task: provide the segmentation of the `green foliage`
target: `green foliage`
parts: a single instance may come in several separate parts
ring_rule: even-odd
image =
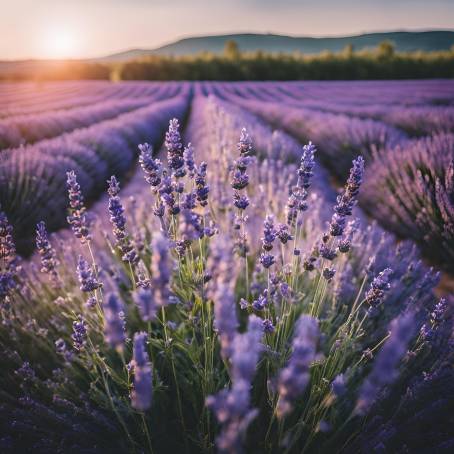
[[[225,44],[224,50],[224,54],[227,59],[236,60],[240,57],[240,52],[239,47],[236,41],[232,40],[228,40]]]
[[[125,63],[117,70],[122,80],[224,80],[232,81],[243,80],[331,80],[392,79],[454,78],[454,51],[398,53],[391,42],[387,41],[382,42],[377,49],[356,52],[351,44],[339,53],[326,52],[313,56],[303,55],[299,53],[287,54],[273,54],[260,51],[252,53],[240,52],[234,40],[226,43],[224,55],[220,56],[208,53],[179,57],[154,56]]]

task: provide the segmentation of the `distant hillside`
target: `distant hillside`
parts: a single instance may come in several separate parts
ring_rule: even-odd
[[[307,54],[316,54],[323,51],[340,52],[347,44],[352,44],[356,50],[375,47],[384,40],[394,41],[397,51],[426,51],[447,50],[454,45],[454,31],[426,31],[424,32],[390,32],[365,34],[353,36],[320,38],[306,37],[296,37],[268,34],[238,34],[192,37],[179,40],[155,49],[134,49],[118,53],[99,59],[101,61],[118,61],[127,60],[149,55],[171,55],[175,56],[190,55],[202,52],[222,53],[226,41],[235,39],[241,50],[246,52],[261,50],[276,53],[280,52],[289,53],[297,51]]]

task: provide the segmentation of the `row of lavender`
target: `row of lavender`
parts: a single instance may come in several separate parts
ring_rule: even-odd
[[[79,82],[68,86],[64,84],[61,89],[59,84],[53,84],[42,92],[40,85],[36,86],[34,90],[25,94],[23,98],[17,99],[18,93],[15,92],[22,84],[13,84],[16,89],[10,96],[0,95],[0,118],[33,114],[37,114],[53,110],[62,110],[91,105],[97,102],[102,102],[108,100],[122,100],[153,95],[162,84],[158,83],[136,82],[109,83],[107,82]],[[171,90],[179,87],[180,83],[165,82],[165,85]]]
[[[106,222],[90,226],[75,174],[67,175],[74,239],[49,243],[44,224],[38,225],[37,240],[41,271],[32,265],[19,268],[6,218],[2,215],[0,233],[6,266],[3,275],[1,342],[5,349],[1,388],[7,397],[0,411],[3,451],[80,451],[212,452],[215,444],[220,452],[335,452],[341,445],[345,451],[393,451],[424,449],[440,452],[452,448],[452,353],[452,301],[433,298],[437,275],[423,266],[411,244],[403,243],[396,250],[394,240],[374,226],[361,226],[351,215],[363,182],[364,160],[355,159],[346,186],[331,212],[332,192],[319,173],[314,144],[300,149],[286,134],[274,134],[267,126],[229,102],[195,96],[186,134],[193,143],[183,149],[176,121],[172,121],[166,138],[167,166],[153,157],[149,145],[140,146],[140,161],[145,179],[126,209],[118,183],[113,176],[108,183],[108,205],[104,208],[113,230],[102,232]],[[238,131],[237,124],[247,125],[258,143],[255,147],[247,131]],[[407,429],[423,425],[427,428],[423,435]]]
[[[360,199],[363,208],[386,227],[404,238],[411,238],[417,242],[431,260],[448,270],[452,269],[454,253],[454,181],[453,165],[454,159],[453,134],[439,131],[424,115],[417,121],[423,121],[427,128],[426,132],[431,132],[428,138],[410,139],[400,130],[380,121],[328,113],[288,104],[286,100],[282,102],[261,101],[241,95],[241,89],[236,88],[237,93],[231,94],[232,89],[219,88],[212,84],[211,91],[222,95],[223,99],[229,100],[258,115],[271,124],[288,132],[302,142],[312,138],[319,146],[322,160],[338,179],[346,174],[351,159],[360,152],[371,163],[365,191]],[[452,123],[449,116],[441,112],[439,126],[445,121],[447,125]],[[402,113],[409,121],[413,123],[413,107]],[[446,130],[452,130],[450,125]]]
[[[61,226],[64,221],[66,201],[60,189],[64,186],[65,172],[69,169],[75,169],[84,188],[84,193],[89,200],[96,198],[102,190],[103,182],[113,173],[121,177],[131,168],[137,155],[136,148],[138,142],[145,141],[158,145],[162,139],[168,117],[175,115],[184,117],[190,101],[190,89],[186,86],[178,96],[162,101],[153,102],[149,105],[106,121],[62,135],[56,138],[37,142],[36,144],[16,149],[3,150],[0,155],[0,205],[8,214],[12,223],[15,227],[17,238],[25,241],[20,244],[21,250],[27,250],[29,244],[28,240],[38,219],[46,218],[52,230]]]
[[[0,150],[7,148],[12,148],[50,138],[69,132],[75,129],[86,127],[102,121],[116,117],[124,113],[146,106],[153,102],[176,96],[184,90],[184,86],[171,86],[163,84],[155,87],[153,93],[148,95],[149,90],[144,90],[140,97],[133,97],[122,100],[115,100],[100,101],[96,96],[89,106],[79,107],[63,110],[51,110],[43,113],[13,116],[0,120]]]
[[[454,91],[449,81],[439,82],[435,85],[428,81],[418,83],[414,82],[391,82],[386,84],[353,82],[344,83],[340,85],[333,83],[316,84],[306,83],[302,84],[292,83],[258,85],[249,83],[239,84],[206,84],[202,87],[206,93],[213,93],[219,96],[238,96],[242,99],[284,103],[293,107],[297,107],[317,115],[324,112],[326,117],[354,117],[375,120],[400,129],[411,136],[422,136],[438,132],[454,132]]]

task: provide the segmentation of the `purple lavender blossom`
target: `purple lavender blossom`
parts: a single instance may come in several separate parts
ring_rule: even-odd
[[[205,207],[208,203],[209,187],[206,182],[207,168],[207,163],[203,162],[196,168],[195,180],[196,190],[196,196],[198,203],[199,201],[200,206]]]
[[[353,167],[351,168],[349,177],[343,193],[337,197],[337,202],[334,208],[335,212],[330,223],[330,235],[334,237],[341,236],[343,235],[346,224],[346,218],[352,214],[353,207],[356,205],[360,187],[362,182],[364,171],[364,159],[360,156],[353,161]]]
[[[398,365],[400,361],[405,354],[409,343],[412,338],[415,329],[414,322],[414,316],[410,313],[405,313],[392,321],[390,325],[390,336],[379,353],[374,363],[373,368],[360,390],[358,399],[355,410],[356,413],[362,415],[366,414],[376,399],[377,395],[384,386],[392,384],[398,375]]]
[[[102,283],[98,281],[93,272],[92,268],[84,258],[79,254],[77,269],[78,278],[80,283],[80,290],[84,292],[92,292],[96,290],[101,287],[102,287]]]
[[[71,337],[73,341],[74,350],[78,351],[82,350],[86,342],[87,332],[86,324],[82,316],[83,315],[79,315],[77,320],[73,322],[73,333]]]
[[[158,190],[162,204],[167,207],[171,215],[176,215],[179,213],[180,209],[174,194],[174,187],[171,176],[164,171],[162,180]]]
[[[135,291],[133,295],[133,299],[139,310],[140,315],[143,321],[147,322],[153,320],[156,316],[157,310],[157,306],[154,299],[154,293],[152,288],[148,287],[149,288],[139,288]]]
[[[188,143],[187,147],[184,148],[183,155],[184,160],[186,168],[188,172],[188,177],[193,178],[195,174],[195,169],[194,152],[194,148],[191,143]]]
[[[323,276],[327,281],[331,281],[334,276],[336,272],[337,271],[333,268],[325,267],[323,270]]]
[[[275,327],[271,319],[264,319],[262,323],[264,332],[270,334],[274,332],[275,331]]]
[[[93,296],[92,296],[88,298],[85,304],[85,305],[88,309],[92,309],[97,306],[97,301],[95,297]]]
[[[219,340],[221,345],[221,355],[227,361],[230,357],[232,352],[232,346],[238,325],[234,295],[230,283],[218,282],[216,288],[214,295],[214,307],[215,327],[218,333]]]
[[[183,210],[192,210],[197,207],[196,206],[197,195],[195,191],[190,191],[192,192],[185,193],[181,198],[181,205]]]
[[[145,179],[149,185],[153,188],[158,187],[161,181],[163,170],[162,162],[158,159],[153,159],[153,153],[152,149],[150,145],[146,143],[143,144],[138,146],[140,152],[139,161],[143,170],[145,174]]]
[[[56,258],[56,254],[55,251],[51,245],[48,236],[45,223],[42,221],[37,224],[36,237],[36,246],[39,254],[41,258],[41,272],[48,274],[52,283],[55,287],[59,287],[61,284],[57,269],[58,262]]]
[[[13,238],[13,231],[12,227],[9,223],[5,213],[0,211],[0,302],[7,298],[16,287],[15,275],[17,270],[17,261],[16,250]]]
[[[336,397],[340,397],[344,395],[346,391],[345,379],[343,374],[338,374],[332,382],[331,384],[331,388],[333,393]]]
[[[254,315],[250,315],[248,321],[248,328],[246,332],[242,334],[236,334],[233,344],[233,352],[231,357],[232,369],[232,379],[234,383],[243,380],[251,383],[254,376],[260,353],[263,349],[261,342],[263,335],[263,331],[262,320],[258,317]]]
[[[432,311],[429,316],[429,320],[425,323],[423,325],[420,330],[421,335],[424,340],[434,340],[436,333],[443,322],[447,316],[449,308],[448,299],[444,298],[441,298]]]
[[[121,253],[123,261],[133,264],[137,263],[139,259],[138,255],[133,246],[126,232],[126,218],[124,214],[124,209],[118,195],[120,188],[119,184],[115,176],[111,176],[110,180],[108,180],[108,191],[109,197],[108,208],[110,216],[110,220],[113,227],[113,232],[115,239],[115,244]]]
[[[260,262],[265,269],[267,269],[271,267],[275,262],[275,258],[273,255],[265,253],[262,253],[259,258]]]
[[[250,202],[248,197],[249,196],[240,194],[237,190],[236,192],[235,190],[233,198],[234,206],[240,210],[244,210],[248,207]]]
[[[311,363],[316,359],[316,349],[320,333],[317,320],[310,316],[302,315],[295,324],[295,332],[292,345],[292,353],[286,367],[280,371],[278,383],[279,399],[276,411],[279,418],[283,417],[291,412],[296,399],[302,394],[308,383],[310,378],[309,370]]]
[[[152,369],[146,349],[147,334],[144,332],[134,334],[133,358],[134,382],[134,386],[131,395],[131,403],[132,407],[139,411],[144,412],[150,408],[152,400]]]
[[[249,318],[248,330],[242,334],[236,334],[233,342],[231,359],[232,367],[231,373],[233,384],[230,390],[224,389],[214,396],[209,396],[206,400],[207,407],[213,410],[222,428],[220,433],[216,440],[218,451],[224,453],[242,453],[242,442],[249,424],[257,415],[257,409],[250,409],[250,390],[252,381],[263,346],[261,340],[263,333],[262,320],[252,314]]]
[[[276,229],[276,235],[282,244],[286,244],[290,241],[293,240],[293,236],[290,234],[289,227],[287,224],[281,224],[283,223],[279,224],[278,225]]]
[[[204,234],[203,219],[201,215],[190,210],[183,210],[180,222],[179,231],[180,229],[180,236],[183,241],[189,245],[192,241],[203,238]]]
[[[276,231],[274,225],[274,217],[271,215],[267,215],[264,222],[264,227],[262,241],[262,247],[264,251],[270,251],[273,247],[273,243],[276,237]]]
[[[311,141],[306,145],[304,145],[299,169],[298,170],[298,177],[297,184],[291,189],[291,193],[287,202],[287,223],[290,225],[294,225],[298,216],[298,212],[306,211],[308,207],[306,202],[308,195],[308,190],[310,186],[313,175],[313,169],[315,165],[314,154],[317,150]]]
[[[386,268],[376,276],[373,280],[371,284],[371,288],[367,292],[365,296],[365,300],[371,307],[375,307],[379,306],[382,302],[386,291],[390,289],[391,287],[389,283],[390,277],[394,271],[389,268]]]
[[[84,244],[91,240],[90,228],[90,224],[87,218],[86,211],[84,204],[84,199],[74,171],[67,172],[67,186],[70,205],[70,214],[67,218],[67,221],[70,225],[76,237],[80,239],[81,243]]]
[[[61,338],[56,341],[55,342],[56,352],[64,358],[66,362],[71,362],[74,358],[74,353],[70,350],[68,348],[65,341]]]
[[[118,295],[112,292],[106,295],[103,301],[104,323],[104,333],[106,341],[112,347],[121,350],[123,347],[125,339],[125,331],[123,313],[123,305]]]
[[[165,145],[167,149],[168,155],[168,167],[177,178],[185,176],[185,171],[184,166],[185,162],[183,156],[183,146],[181,142],[181,138],[179,130],[180,126],[178,120],[174,118],[169,123],[169,128],[166,134],[165,141]]]
[[[153,236],[152,243],[152,259],[151,263],[152,285],[154,295],[154,299],[157,306],[163,307],[169,304],[170,291],[169,286],[171,274],[171,260],[168,240],[159,232]]]
[[[252,306],[254,310],[261,311],[268,305],[268,300],[266,292],[266,288],[265,291],[261,294],[253,301]]]

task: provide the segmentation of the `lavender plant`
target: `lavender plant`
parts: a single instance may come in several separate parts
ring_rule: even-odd
[[[447,134],[418,140],[399,148],[380,152],[368,170],[365,187],[362,196],[362,205],[381,223],[401,236],[413,239],[421,248],[424,254],[435,263],[449,269],[454,259],[454,136]]]

